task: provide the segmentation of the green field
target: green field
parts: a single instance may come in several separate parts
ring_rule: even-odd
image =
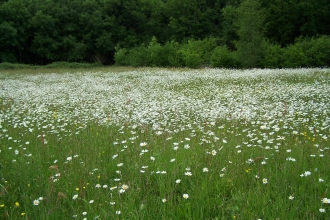
[[[276,70],[262,69],[240,70],[210,69],[169,69],[153,68],[127,69],[118,67],[81,70],[36,69],[24,70],[1,70],[0,78],[0,219],[196,219],[330,219],[330,150],[330,69],[286,69]]]

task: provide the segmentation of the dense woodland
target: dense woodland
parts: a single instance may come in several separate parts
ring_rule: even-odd
[[[42,65],[60,61],[73,62],[86,62],[95,63],[140,66],[186,66],[195,68],[202,66],[246,68],[257,67],[277,68],[330,66],[330,0],[324,0],[0,0],[0,62],[32,64]]]

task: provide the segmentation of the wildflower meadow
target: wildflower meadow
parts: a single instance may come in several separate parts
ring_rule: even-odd
[[[97,69],[60,71],[56,70],[1,70],[0,78],[0,219],[210,219],[330,219],[330,73],[330,69],[258,69],[240,70],[218,69],[176,69],[154,68],[124,69],[105,68]]]

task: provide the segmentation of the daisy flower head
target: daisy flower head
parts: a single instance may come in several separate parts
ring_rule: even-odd
[[[188,171],[189,172],[185,172],[185,175],[188,176],[192,176],[192,173]]]
[[[208,168],[204,167],[206,168],[203,168],[203,172],[208,172],[209,171]]]
[[[322,214],[323,212],[324,214],[325,210],[324,208],[320,208],[319,210]]]
[[[162,201],[164,203],[167,201],[166,198],[163,198]]]
[[[186,199],[190,198],[189,197],[189,195],[187,194],[183,194],[183,198]]]
[[[179,180],[178,178],[175,182],[178,184],[181,182],[180,178]]]
[[[304,174],[304,176],[308,176],[312,174],[311,173],[310,171],[305,171]]]
[[[143,147],[147,145],[147,143],[145,142],[143,142],[139,144],[141,145],[139,146]]]
[[[214,156],[217,154],[216,150],[212,150],[211,154]]]
[[[263,180],[263,184],[267,184],[268,182],[269,181],[265,178],[263,178],[262,182]]]
[[[39,206],[39,200],[37,199],[33,201],[33,205],[37,206],[38,204]]]
[[[292,196],[289,196],[289,199],[292,200],[294,199],[294,196],[290,195]]]
[[[76,194],[71,198],[74,200],[76,200],[78,198],[78,194]]]
[[[330,199],[328,198],[324,198],[321,200],[323,202],[321,203],[330,204]]]
[[[126,190],[130,187],[128,185],[124,184],[120,187],[123,189]]]

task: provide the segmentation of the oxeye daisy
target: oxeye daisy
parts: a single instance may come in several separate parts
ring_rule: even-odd
[[[130,187],[128,185],[124,184],[123,184],[121,188],[125,190],[126,190]]]
[[[324,208],[320,208],[319,210],[322,214],[323,212],[324,214],[325,210]]]
[[[208,172],[209,171],[208,168],[204,167],[206,168],[203,168],[203,172]]]
[[[269,181],[265,178],[263,178],[262,182],[263,180],[263,184],[267,184],[268,182]]]

